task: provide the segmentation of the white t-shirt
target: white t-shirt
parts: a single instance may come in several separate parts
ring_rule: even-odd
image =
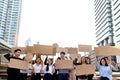
[[[47,65],[45,65],[43,69],[44,73],[48,73],[52,74],[53,70],[55,70],[54,66],[52,65],[49,66],[49,70],[47,72],[46,69]]]
[[[28,73],[28,70],[20,70],[20,73]]]
[[[41,64],[37,65],[36,62],[33,66],[34,72],[36,73],[40,73],[40,72],[42,69],[42,65]]]

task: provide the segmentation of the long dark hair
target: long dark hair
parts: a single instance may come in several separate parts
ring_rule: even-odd
[[[87,64],[91,64],[90,58],[88,57],[84,57],[86,58],[85,63]],[[89,60],[89,63],[86,61]]]
[[[108,64],[105,58],[102,58],[100,61],[100,65],[102,65],[102,60],[106,61],[105,62],[105,66],[108,66]]]
[[[47,64],[46,69],[46,71],[49,71],[49,64]],[[51,65],[53,64],[53,59],[51,58],[47,59],[50,60],[52,62]]]

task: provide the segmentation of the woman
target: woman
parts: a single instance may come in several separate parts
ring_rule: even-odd
[[[110,80],[110,75],[111,77],[112,70],[111,66],[109,66],[105,58],[103,58],[99,61],[101,62],[99,64],[98,62],[96,66],[99,71],[100,75],[100,80]]]
[[[88,76],[88,80],[93,80],[92,77],[93,79],[94,74],[89,74]],[[90,59],[89,57],[84,57],[87,59],[85,60],[87,64],[91,64]]]
[[[81,56],[81,61],[79,61],[79,63],[77,63],[78,61],[77,60],[75,61],[74,62],[75,65],[86,65],[87,63],[86,64],[86,59],[84,55],[82,58]],[[88,76],[89,75],[79,75],[81,76],[76,76],[76,80],[87,80]]]
[[[48,64],[44,66],[43,71],[44,71],[44,75],[43,80],[52,80],[52,76],[55,70],[53,64],[53,59],[49,58],[51,59],[48,59]]]
[[[33,64],[32,75],[32,76],[31,80],[41,80],[41,74],[40,74],[43,67],[43,62],[40,57],[37,57],[35,61],[35,64]]]

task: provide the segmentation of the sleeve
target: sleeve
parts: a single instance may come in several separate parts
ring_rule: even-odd
[[[115,66],[111,65],[113,71],[117,71],[117,68]]]
[[[5,54],[4,56],[6,59],[10,61],[10,54]]]
[[[44,63],[44,65],[47,65],[48,56],[47,58],[46,56]]]
[[[98,63],[96,63],[96,67],[99,71],[100,68],[100,64]]]

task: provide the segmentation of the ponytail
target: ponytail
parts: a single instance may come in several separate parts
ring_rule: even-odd
[[[46,70],[47,71],[49,71],[49,65],[47,63]]]

